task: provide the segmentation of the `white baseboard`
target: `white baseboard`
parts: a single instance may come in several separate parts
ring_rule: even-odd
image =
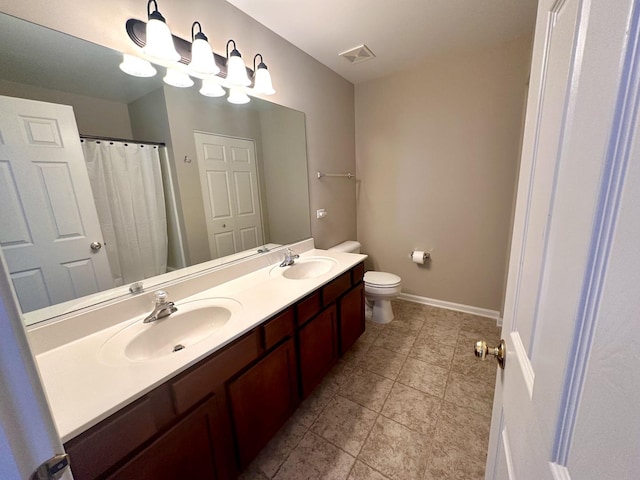
[[[460,304],[441,300],[404,293],[400,293],[398,298],[404,300],[436,307],[467,313],[488,318],[495,319],[498,326],[502,325],[502,319],[498,311]]]

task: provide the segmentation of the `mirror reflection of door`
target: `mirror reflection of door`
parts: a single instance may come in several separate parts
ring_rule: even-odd
[[[104,243],[81,148],[79,136],[72,107],[67,106],[0,96],[0,242],[23,313],[114,287],[105,249],[91,249],[92,242]]]
[[[244,139],[214,135],[206,133],[194,132],[208,236],[210,254],[212,259],[255,248],[263,243],[263,234],[258,187],[255,146],[253,141]]]

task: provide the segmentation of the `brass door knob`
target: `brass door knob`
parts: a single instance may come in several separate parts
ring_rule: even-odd
[[[497,359],[499,366],[503,369],[505,368],[506,354],[506,344],[504,340],[501,340],[499,346],[495,347],[488,347],[487,343],[483,340],[476,342],[474,352],[475,352],[475,356],[485,361],[487,355],[492,355]]]

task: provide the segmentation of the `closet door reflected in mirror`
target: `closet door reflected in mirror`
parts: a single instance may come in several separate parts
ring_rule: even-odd
[[[194,132],[204,206],[211,258],[217,258],[256,248],[263,244],[262,222],[259,199],[257,163],[254,142],[249,140],[220,136],[206,133]]]

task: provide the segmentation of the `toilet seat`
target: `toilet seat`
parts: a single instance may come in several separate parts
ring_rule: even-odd
[[[371,271],[367,271],[364,275],[364,281],[367,286],[382,288],[391,288],[399,286],[401,282],[401,278],[394,274],[386,272]]]

